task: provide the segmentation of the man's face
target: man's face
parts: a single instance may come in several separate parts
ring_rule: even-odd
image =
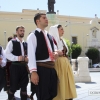
[[[45,28],[48,26],[48,20],[46,16],[47,15],[41,15],[40,19],[38,20],[37,21],[38,25],[39,25]]]
[[[20,28],[16,31],[18,36],[18,37],[23,38],[24,37],[25,29],[24,28]]]

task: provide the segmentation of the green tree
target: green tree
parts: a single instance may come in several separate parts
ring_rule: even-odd
[[[82,49],[80,45],[78,44],[72,44],[71,49],[72,47],[72,58],[75,59],[81,54]]]
[[[86,56],[90,58],[89,59],[95,60],[95,58],[96,60],[99,54],[99,50],[95,48],[91,47],[93,48],[89,48],[86,53]]]

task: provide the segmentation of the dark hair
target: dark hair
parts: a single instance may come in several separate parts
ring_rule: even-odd
[[[15,34],[14,33],[13,38],[16,38],[18,36]]]
[[[8,38],[8,43],[12,38],[12,36],[11,36],[9,37]]]
[[[19,28],[23,28],[24,30],[24,26],[17,26],[16,30],[17,32]]]
[[[43,15],[47,15],[44,13],[38,13],[36,14],[35,14],[34,18],[34,22],[37,26],[36,20],[39,20],[42,14]]]
[[[58,25],[57,28],[60,29],[58,28],[62,27],[62,25]]]
[[[29,33],[29,34],[30,35],[32,32]]]

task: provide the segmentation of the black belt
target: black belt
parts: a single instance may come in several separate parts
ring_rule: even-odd
[[[45,67],[50,68],[54,68],[55,64],[53,61],[49,61],[45,62],[37,62],[37,66]]]
[[[26,65],[26,62],[22,61],[15,61],[17,62],[12,62],[12,64],[19,65]]]
[[[0,66],[1,69],[5,69],[5,67]]]

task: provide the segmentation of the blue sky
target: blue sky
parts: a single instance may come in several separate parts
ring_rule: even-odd
[[[87,17],[94,17],[95,14],[97,14],[97,15],[100,19],[100,0],[56,0],[55,9],[55,11],[59,10],[60,11],[59,14],[62,15],[78,16]],[[21,12],[23,8],[24,9],[36,9],[38,8],[42,10],[47,10],[47,1],[49,0],[0,0],[0,11],[6,11],[17,12]]]

